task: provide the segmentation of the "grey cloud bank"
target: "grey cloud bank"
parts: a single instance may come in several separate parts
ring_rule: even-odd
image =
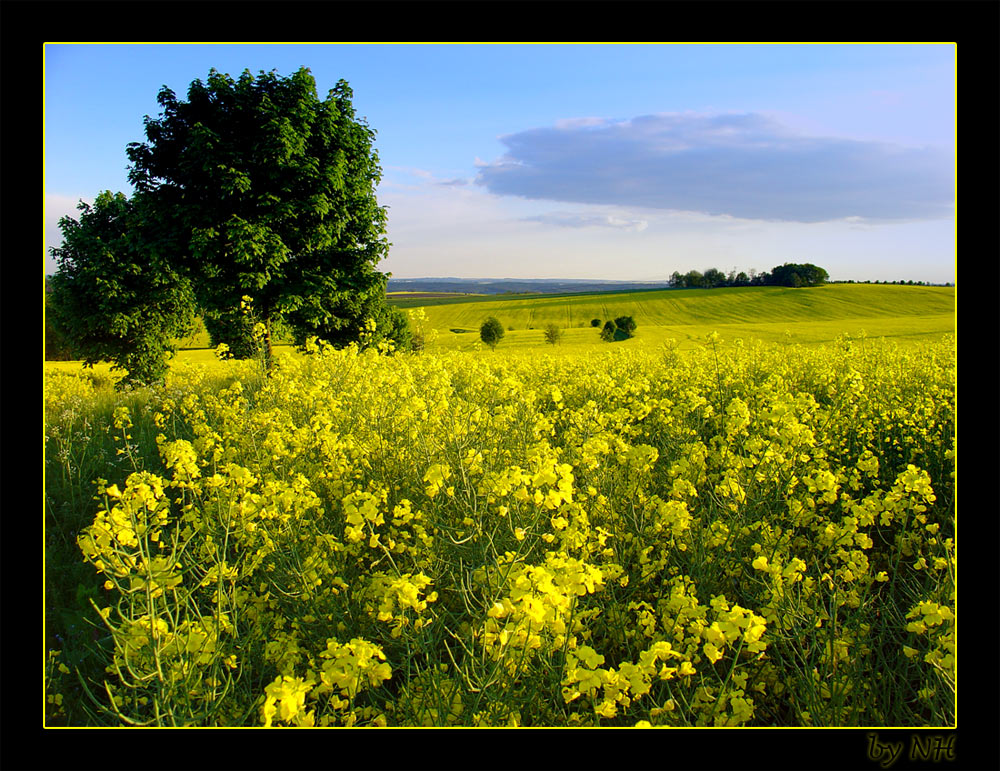
[[[747,219],[811,223],[852,218],[871,221],[905,221],[950,218],[953,210],[953,159],[949,153],[937,148],[910,148],[878,142],[804,136],[790,132],[770,118],[755,114],[709,116],[682,114],[640,116],[629,121],[586,119],[559,122],[555,127],[533,129],[500,137],[508,152],[494,163],[480,165],[475,182],[494,194],[555,201],[698,212]]]

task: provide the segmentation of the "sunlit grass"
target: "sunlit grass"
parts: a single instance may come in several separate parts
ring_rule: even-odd
[[[452,329],[477,329],[485,317],[494,316],[506,327],[517,331],[543,328],[550,322],[568,330],[589,327],[592,319],[608,320],[623,316],[633,316],[640,329],[655,327],[695,327],[739,324],[746,325],[803,323],[811,325],[847,319],[893,319],[953,316],[955,309],[954,288],[940,287],[880,285],[828,285],[806,289],[771,287],[677,290],[523,297],[441,304],[428,300],[424,305],[430,326],[443,332]]]

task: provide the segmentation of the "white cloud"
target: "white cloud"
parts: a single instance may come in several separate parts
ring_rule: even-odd
[[[606,125],[609,119],[598,117],[583,117],[581,118],[573,118],[557,120],[554,125],[556,129],[569,129],[582,128]]]
[[[612,228],[627,231],[641,231],[646,229],[649,224],[647,220],[630,218],[613,214],[603,214],[563,211],[559,211],[525,217],[521,221],[532,222],[569,228],[590,228],[595,227]]]
[[[675,270],[768,270],[785,262],[810,262],[823,266],[836,279],[906,279],[934,281],[953,280],[953,224],[945,220],[877,225],[867,222],[838,221],[821,223],[777,222],[689,212],[582,204],[555,208],[546,203],[520,197],[492,195],[480,186],[441,186],[428,179],[421,188],[387,188],[379,193],[380,204],[389,205],[388,236],[392,246],[380,270],[390,271],[398,278],[433,276],[536,278],[550,277],[611,279],[664,280]]]
[[[798,222],[819,222],[855,218],[874,221],[908,221],[950,218],[953,186],[952,156],[932,148],[911,148],[880,142],[810,136],[794,133],[773,119],[759,114],[704,115],[676,113],[641,116],[624,121],[591,118],[563,121],[553,127],[533,129],[500,137],[508,152],[491,164],[480,165],[475,182],[495,194],[542,200],[701,212],[747,219]]]

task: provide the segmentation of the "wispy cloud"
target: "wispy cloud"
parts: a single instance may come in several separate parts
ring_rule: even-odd
[[[381,181],[381,186],[386,189],[408,189],[415,190],[422,189],[429,185],[444,187],[460,187],[468,185],[473,181],[469,178],[455,177],[448,178],[440,177],[430,170],[414,167],[408,167],[391,165],[384,168],[388,175]]]
[[[646,229],[648,225],[648,220],[630,218],[613,214],[590,214],[564,211],[560,211],[520,218],[524,222],[533,222],[570,228],[589,228],[593,227],[610,228],[628,231],[641,231]]]
[[[508,152],[492,163],[480,164],[475,182],[492,193],[533,199],[696,212],[748,219],[799,222],[817,222],[856,218],[867,221],[903,221],[939,219],[952,215],[952,157],[942,149],[910,148],[879,142],[801,135],[760,114],[701,115],[684,113],[641,116],[627,121],[591,118],[562,121],[550,128],[538,128],[500,137]]]

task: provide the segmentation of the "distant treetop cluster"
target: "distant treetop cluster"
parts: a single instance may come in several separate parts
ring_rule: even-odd
[[[773,286],[802,287],[822,285],[828,281],[829,275],[825,269],[809,263],[800,264],[786,263],[772,269],[771,272],[757,272],[751,268],[750,273],[731,271],[728,275],[715,268],[710,268],[703,273],[693,270],[685,274],[675,271],[671,276],[669,281],[671,288],[711,288],[753,286]]]

